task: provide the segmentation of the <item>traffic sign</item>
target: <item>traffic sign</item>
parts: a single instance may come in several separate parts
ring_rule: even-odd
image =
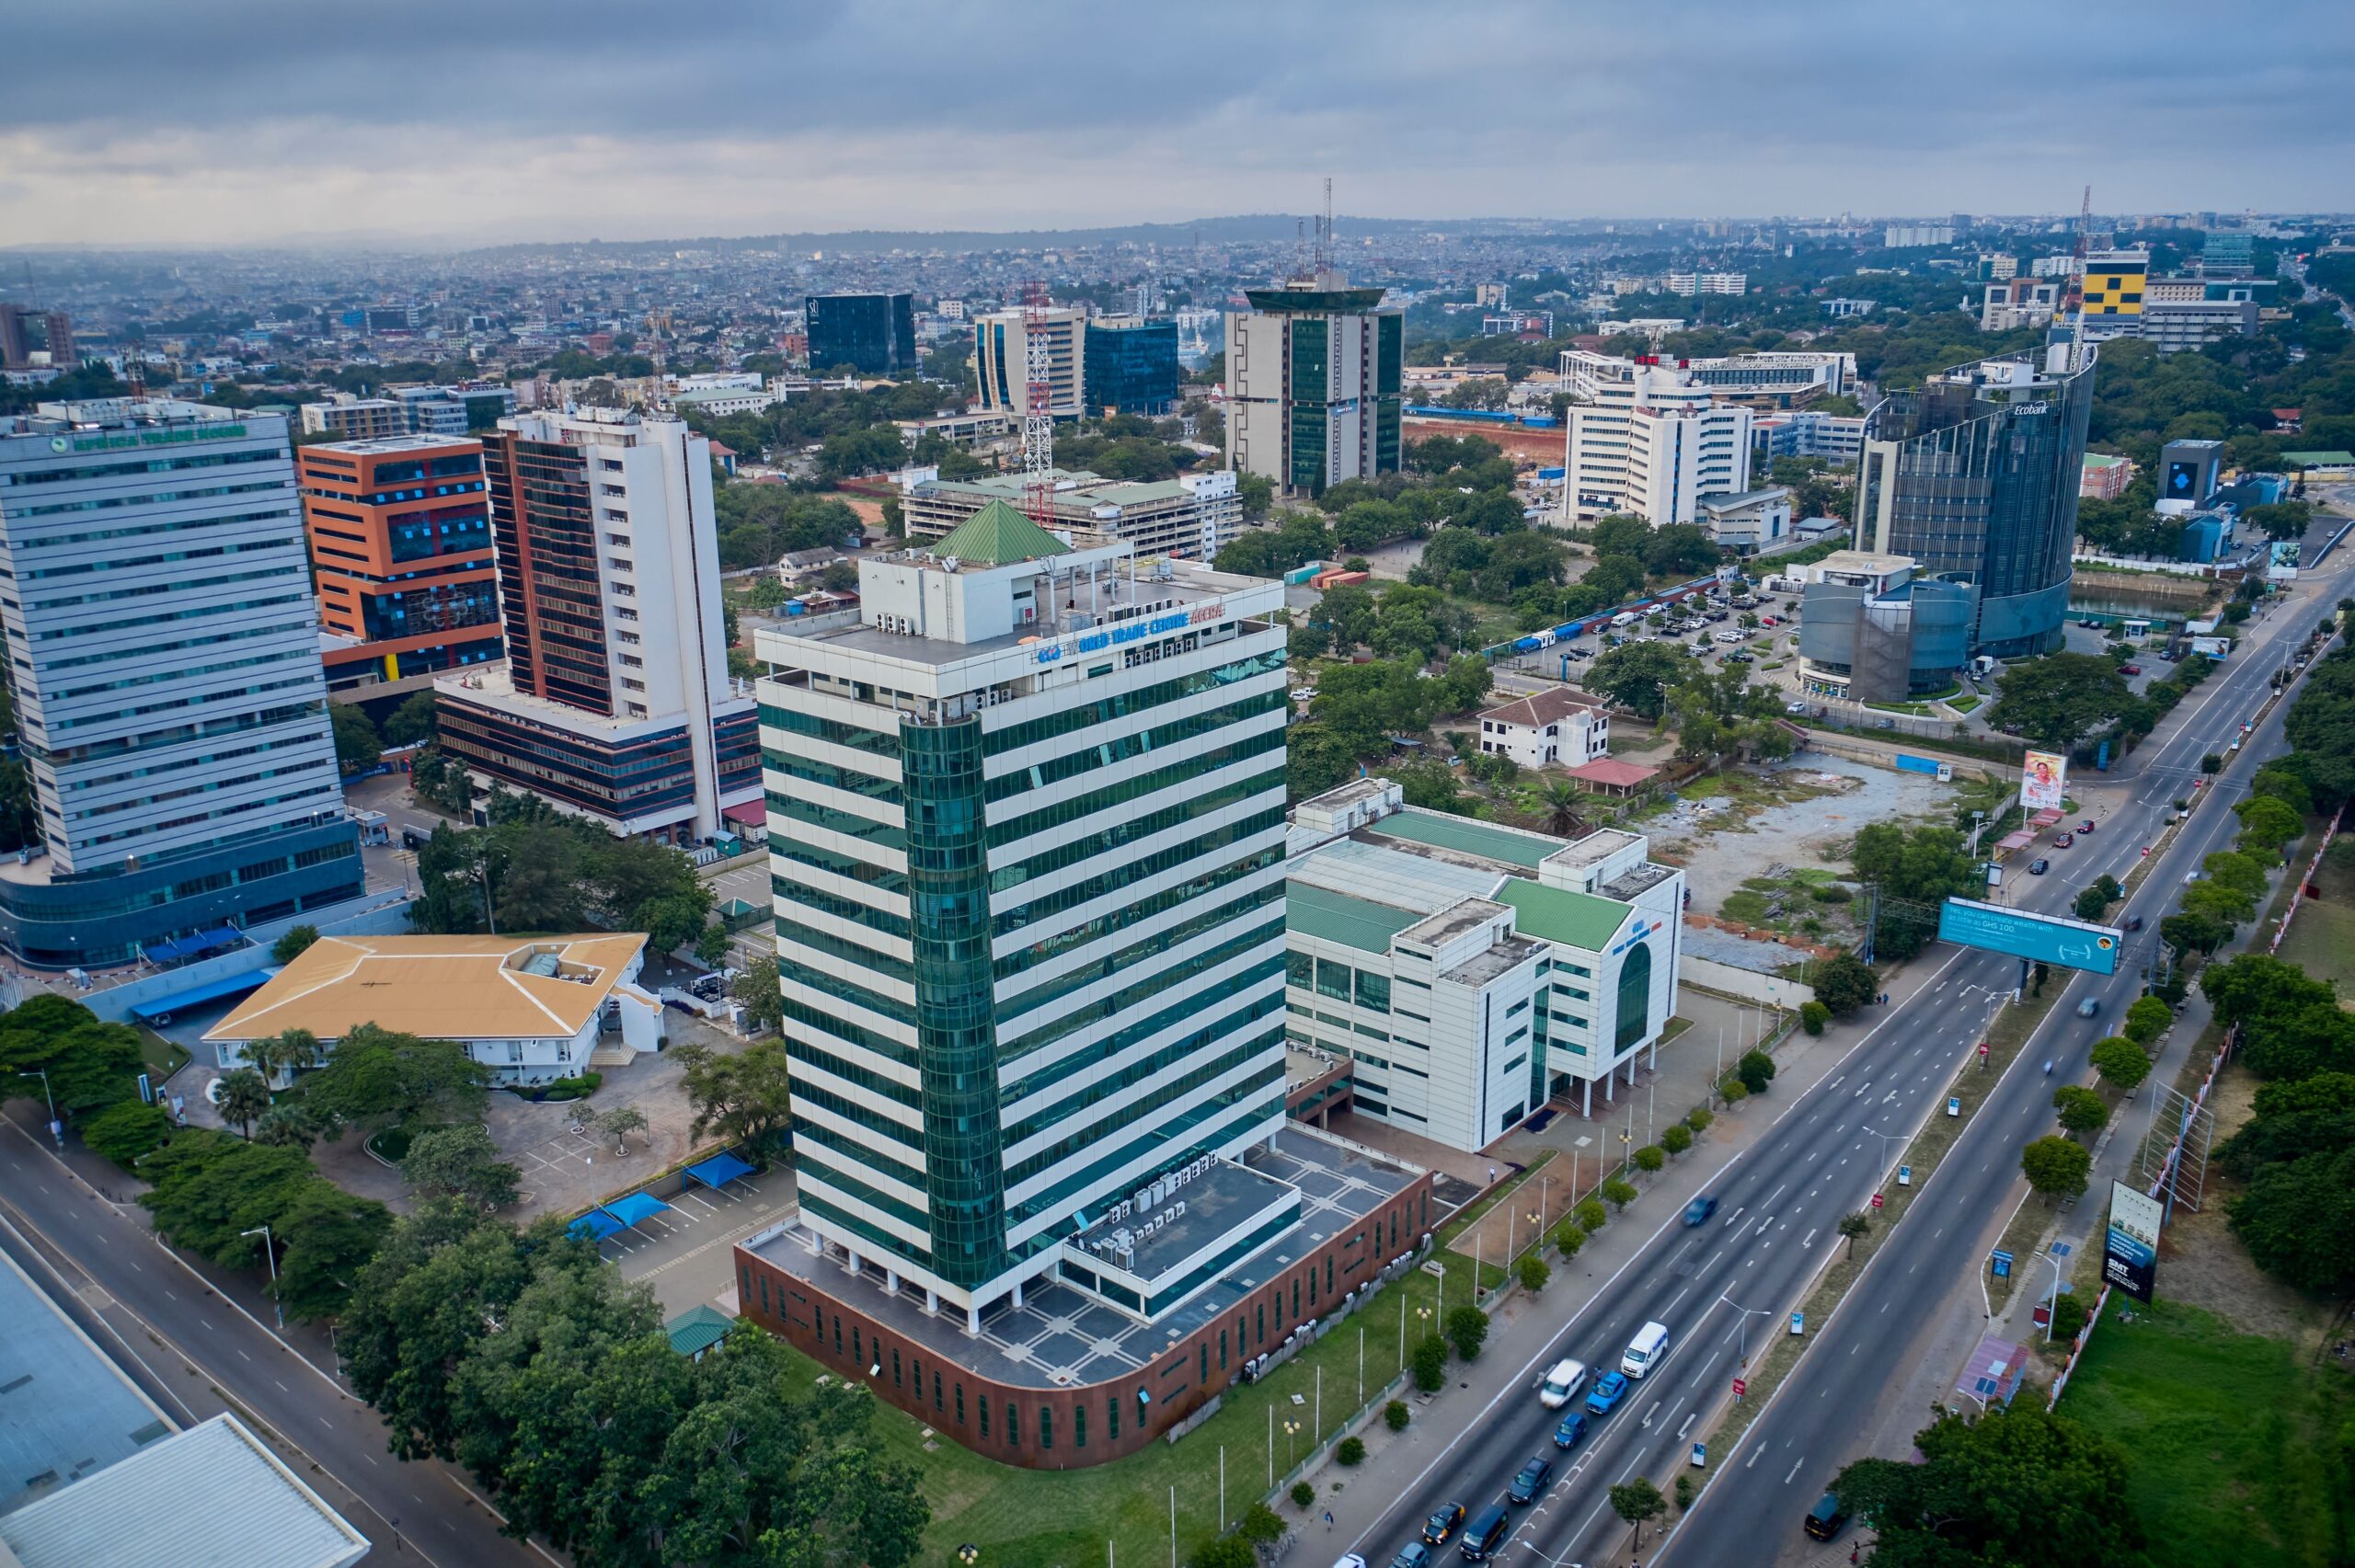
[[[1990,1047],[1988,1042],[1982,1040],[1977,1047],[1978,1054],[1982,1059],[1988,1057],[1990,1053]]]
[[[1898,1169],[1898,1179],[1900,1186],[1911,1186],[1911,1169],[1910,1164],[1901,1164]]]
[[[1746,1395],[1746,1379],[1740,1378],[1735,1378],[1732,1381],[1732,1391],[1737,1399]]]
[[[1999,1278],[2006,1278],[2010,1276],[2014,1260],[2013,1254],[2008,1251],[1998,1249],[1991,1252],[1991,1266],[1993,1276]]]
[[[1881,1208],[1884,1205],[1884,1198],[1882,1193],[1877,1192],[1871,1196],[1871,1207],[1877,1210]]]

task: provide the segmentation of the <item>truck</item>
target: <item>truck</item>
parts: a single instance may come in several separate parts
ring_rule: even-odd
[[[1632,611],[1623,611],[1610,618],[1609,624],[1615,629],[1620,629],[1633,624],[1638,618],[1637,612]]]

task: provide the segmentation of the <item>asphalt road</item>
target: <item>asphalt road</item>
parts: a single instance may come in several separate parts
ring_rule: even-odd
[[[535,1546],[507,1537],[454,1466],[398,1461],[387,1450],[387,1431],[376,1413],[266,1327],[268,1308],[258,1320],[155,1238],[138,1217],[100,1197],[13,1116],[0,1116],[0,1244],[49,1292],[80,1303],[74,1314],[94,1341],[177,1421],[197,1421],[228,1406],[281,1440],[320,1472],[307,1475],[376,1547],[371,1561],[417,1561],[432,1568],[543,1568],[561,1562]]]
[[[1511,1568],[1620,1561],[1630,1534],[1608,1507],[1607,1487],[1641,1472],[1665,1486],[1727,1398],[1746,1350],[1754,1360],[1833,1253],[1839,1217],[1866,1207],[1908,1136],[1935,1113],[2020,966],[2007,957],[1952,947],[1931,950],[1932,979],[1883,1019],[1820,1086],[1792,1104],[1713,1189],[1720,1207],[1706,1225],[1690,1230],[1671,1216],[1639,1255],[1505,1385],[1469,1432],[1442,1453],[1354,1549],[1374,1564],[1387,1563],[1433,1510],[1456,1501],[1476,1515],[1535,1454],[1557,1460],[1550,1490],[1515,1516],[1512,1539],[1495,1560]],[[2062,992],[2051,1012],[1830,1323],[1812,1324],[1809,1354],[1733,1451],[1709,1456],[1715,1474],[1699,1505],[1656,1550],[1678,1567],[1757,1564],[1802,1543],[1798,1522],[1832,1474],[1856,1453],[1878,1397],[1915,1355],[1912,1332],[1949,1292],[1968,1290],[2016,1198],[2018,1146],[2051,1127],[2049,1058],[2059,1080],[2081,1076],[2090,1043],[2108,1031],[2138,991],[2141,952],[2187,872],[2230,840],[2237,821],[2211,805],[2197,813],[2126,908],[2146,920],[2116,978],[2055,975]],[[2105,871],[2122,878],[2194,777],[2202,753],[2225,749],[2291,647],[2355,578],[2345,566],[2254,627],[2250,646],[2217,672],[2120,769],[2076,784],[2097,827],[2040,879],[2015,874],[2004,896],[2016,906],[2062,914],[2078,889]],[[1662,1322],[1673,1335],[1669,1356],[1569,1453],[1552,1448],[1557,1413],[1541,1409],[1532,1390],[1551,1361],[1568,1355],[1606,1372],[1646,1321]],[[2280,750],[2278,707],[2213,785],[2234,799],[2262,758]],[[2086,994],[2101,999],[2099,1019],[2080,1019],[2074,1010]]]

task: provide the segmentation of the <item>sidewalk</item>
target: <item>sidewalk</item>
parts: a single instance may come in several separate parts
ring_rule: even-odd
[[[1555,1276],[1539,1298],[1511,1287],[1492,1304],[1490,1332],[1477,1364],[1451,1366],[1452,1385],[1434,1395],[1409,1394],[1415,1415],[1405,1432],[1394,1434],[1377,1418],[1361,1430],[1368,1452],[1363,1463],[1348,1471],[1328,1464],[1308,1475],[1322,1495],[1310,1519],[1297,1526],[1315,1549],[1335,1555],[1376,1526],[1382,1516],[1500,1401],[1525,1393],[1564,1324],[1593,1302],[1677,1220],[1686,1201],[1715,1185],[1731,1162],[1751,1150],[1881,1021],[1885,1012],[1878,1005],[1813,1038],[1796,1029],[1773,1051],[1778,1072],[1767,1093],[1720,1114],[1690,1150],[1655,1176],[1639,1178],[1643,1196],[1593,1237],[1568,1265],[1547,1248]],[[1940,966],[1916,961],[1890,980],[1892,1007],[1932,981]],[[1706,1076],[1716,1053],[1714,1022],[1705,1038],[1698,1024],[1682,1038]],[[1369,1560],[1384,1562],[1397,1542],[1373,1542]],[[1319,1529],[1315,1516],[1329,1507],[1336,1524],[1330,1532]],[[1556,1126],[1582,1127],[1576,1117],[1557,1117]],[[1285,1502],[1279,1507],[1290,1523],[1297,1515]],[[1626,1099],[1617,1108],[1624,1131]],[[1559,1155],[1548,1168],[1568,1169]],[[1735,1059],[1729,1031],[1727,1061]],[[1671,1115],[1664,1095],[1660,1116]],[[1580,1183],[1591,1180],[1591,1161]]]

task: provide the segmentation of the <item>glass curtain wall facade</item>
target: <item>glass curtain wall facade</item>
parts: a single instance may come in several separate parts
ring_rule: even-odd
[[[1924,576],[1970,583],[1979,590],[1973,651],[2005,658],[2037,655],[2059,647],[2066,617],[2082,465],[2091,406],[2096,349],[2056,345],[2051,369],[2021,361],[1986,361],[1931,378],[1921,389],[1896,393],[1876,407],[1867,420],[1859,486],[1858,534],[1873,551],[1912,557]]]
[[[764,636],[761,720],[776,931],[805,1218],[827,1241],[971,1314],[1053,1267],[1058,1243],[1120,1196],[1201,1154],[1231,1152],[1272,1135],[1283,1115],[1282,1027],[1285,658],[1282,628],[1238,620],[1185,623],[1164,635],[1006,681],[1004,656],[913,673],[897,660],[790,635]]]
[[[1085,327],[1084,400],[1090,415],[1127,414],[1157,418],[1176,411],[1178,401],[1178,335],[1175,321],[1133,321],[1128,325],[1103,325],[1090,321]]]
[[[846,363],[864,374],[888,374],[916,369],[919,358],[911,292],[828,294],[805,297],[805,322],[810,371],[821,375]]]
[[[590,453],[573,444],[528,441],[515,431],[500,430],[484,438],[484,462],[489,486],[511,677],[516,691],[546,697],[588,712],[613,715],[611,668],[605,645],[598,540],[591,491]]]

